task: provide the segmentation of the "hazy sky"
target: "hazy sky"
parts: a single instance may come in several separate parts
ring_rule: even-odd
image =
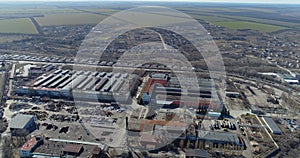
[[[291,4],[300,4],[300,0],[0,0],[0,1],[4,2],[21,1],[100,1],[98,2],[103,1],[169,1],[176,2],[180,1],[185,2],[189,1],[190,2],[226,2],[243,3],[265,3],[284,4],[282,3]]]

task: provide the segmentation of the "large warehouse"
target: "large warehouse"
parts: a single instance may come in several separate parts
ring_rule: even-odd
[[[145,78],[144,84],[139,98],[141,104],[147,105],[151,103],[156,104],[165,108],[177,108],[183,105],[190,108],[197,109],[200,107],[208,111],[208,116],[212,118],[219,118],[223,109],[223,104],[219,102],[219,97],[216,90],[214,86],[214,81],[211,79],[203,79],[205,78],[198,79],[198,87],[195,87],[194,83],[193,78],[186,77],[184,83],[180,83],[175,77],[170,76],[167,74],[160,74],[154,73],[156,74],[152,74],[147,78]],[[189,101],[182,101],[182,96],[186,96],[199,100]],[[182,84],[183,85],[190,88],[184,89],[182,88]]]
[[[17,88],[15,92],[19,95],[23,95],[38,96],[56,98],[62,98],[71,99],[73,98],[83,100],[95,99],[96,98],[100,101],[115,101],[114,97],[118,97],[118,101],[127,101],[129,97],[130,91],[134,85],[135,77],[132,77],[133,75],[109,72],[100,72],[63,70],[59,69],[43,75],[29,84]],[[131,83],[127,84],[124,83]]]
[[[274,134],[276,134],[281,135],[282,133],[281,129],[279,128],[272,118],[268,117],[262,117],[263,120],[267,126],[270,131]]]
[[[17,136],[23,136],[28,134],[32,132],[36,129],[37,126],[35,122],[35,116],[31,115],[19,114],[12,118],[12,120],[10,122],[10,130],[12,134],[12,135]]]

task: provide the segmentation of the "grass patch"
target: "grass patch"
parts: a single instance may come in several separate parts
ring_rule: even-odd
[[[8,19],[0,20],[0,33],[17,33],[32,34],[36,34],[38,33],[35,27],[29,18],[22,18],[18,19]]]
[[[90,24],[97,24],[105,18],[106,16],[99,15],[87,13],[70,13],[66,14],[47,14],[43,17],[39,17],[35,18],[39,24],[39,25],[43,26],[62,25],[71,25]]]
[[[222,26],[225,27],[232,29],[250,29],[259,31],[264,32],[272,32],[282,30],[287,28],[279,26],[264,24],[252,22],[238,21],[232,21],[230,22],[212,22],[216,25]]]

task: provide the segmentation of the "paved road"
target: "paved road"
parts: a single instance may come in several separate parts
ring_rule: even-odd
[[[160,33],[158,32],[156,32],[159,36],[163,45],[164,49],[168,50],[167,46],[164,39]]]

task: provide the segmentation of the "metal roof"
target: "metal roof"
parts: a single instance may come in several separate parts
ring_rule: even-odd
[[[199,133],[199,138],[205,140],[215,142],[232,143],[238,145],[240,144],[240,141],[237,135],[238,134],[233,133],[223,132],[205,131],[203,131],[199,130],[198,133],[199,131],[198,135]]]
[[[210,157],[210,156],[207,150],[197,149],[185,149],[186,156],[193,157],[197,157],[206,158]]]
[[[262,118],[268,127],[269,129],[272,133],[280,134],[283,132],[281,130],[277,125],[272,118],[268,117],[262,117]]]
[[[10,123],[10,128],[21,129],[22,129],[28,124],[31,119],[34,119],[34,116],[32,115],[19,114],[14,117],[12,119]]]

